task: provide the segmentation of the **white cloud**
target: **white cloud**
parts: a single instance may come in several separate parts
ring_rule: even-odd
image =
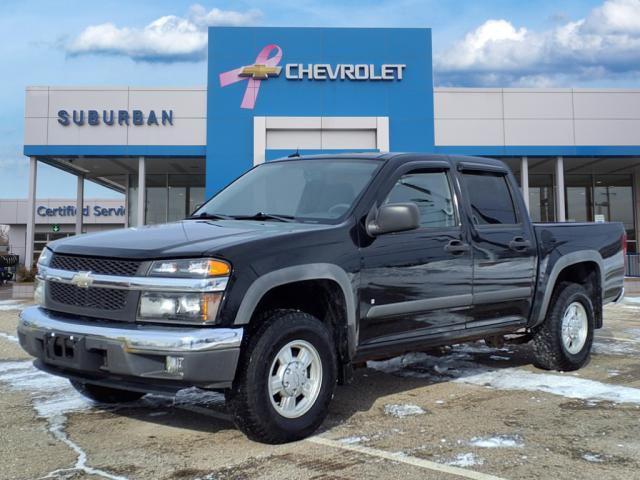
[[[111,23],[90,26],[84,29],[79,35],[66,45],[67,54],[74,56],[88,54],[95,54],[125,56],[137,61],[159,62],[198,61],[206,58],[207,34],[207,26],[242,26],[254,24],[262,17],[260,11],[254,9],[242,12],[214,8],[208,11],[200,5],[192,5],[186,17],[170,15],[160,17],[143,28],[127,27],[119,27]]]
[[[505,19],[488,20],[436,57],[435,68],[440,85],[511,86],[542,86],[565,85],[601,78],[623,78],[638,74],[640,70],[640,0],[606,0],[602,5],[592,10],[586,18],[566,22],[552,29],[544,31],[532,31],[522,27],[518,28]]]

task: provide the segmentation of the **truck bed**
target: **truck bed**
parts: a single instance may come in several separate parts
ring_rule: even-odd
[[[627,240],[623,224],[618,222],[595,223],[579,222],[568,222],[566,223],[534,223],[533,226],[538,245],[539,262],[534,305],[532,316],[534,322],[537,314],[552,292],[546,292],[545,286],[554,284],[554,274],[562,264],[570,265],[574,260],[587,261],[596,263],[598,267],[602,289],[603,303],[608,303],[620,297],[623,291],[624,277],[624,254],[623,246]]]

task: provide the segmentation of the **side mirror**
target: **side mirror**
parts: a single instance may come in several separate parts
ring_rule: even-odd
[[[415,203],[410,202],[408,203],[395,203],[383,205],[373,214],[371,219],[367,221],[366,227],[368,232],[371,236],[375,236],[387,233],[406,231],[415,229],[419,227],[420,218],[419,209]]]

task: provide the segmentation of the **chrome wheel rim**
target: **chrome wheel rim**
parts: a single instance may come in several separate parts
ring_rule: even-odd
[[[571,354],[577,354],[582,350],[586,342],[588,333],[588,317],[585,307],[579,302],[572,302],[565,310],[562,321],[562,340],[564,348]]]
[[[322,365],[319,354],[314,346],[305,340],[294,340],[285,345],[276,355],[269,371],[268,388],[271,403],[277,413],[286,418],[297,418],[305,414],[314,404],[318,397],[322,382]]]

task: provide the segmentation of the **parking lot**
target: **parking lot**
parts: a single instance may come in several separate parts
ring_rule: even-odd
[[[543,372],[532,367],[529,345],[492,349],[480,342],[429,353],[415,353],[383,362],[370,362],[367,368],[357,370],[353,384],[338,388],[328,419],[314,437],[293,444],[269,446],[248,441],[228,420],[220,395],[187,389],[174,399],[148,395],[136,403],[111,408],[89,403],[74,392],[65,380],[37,372],[17,344],[15,329],[21,301],[0,300],[0,479],[56,478],[61,479],[138,479],[321,478],[326,479],[367,478],[440,479],[540,478],[637,479],[640,466],[640,295],[606,308],[605,328],[597,332],[593,358],[587,367],[575,373]]]

